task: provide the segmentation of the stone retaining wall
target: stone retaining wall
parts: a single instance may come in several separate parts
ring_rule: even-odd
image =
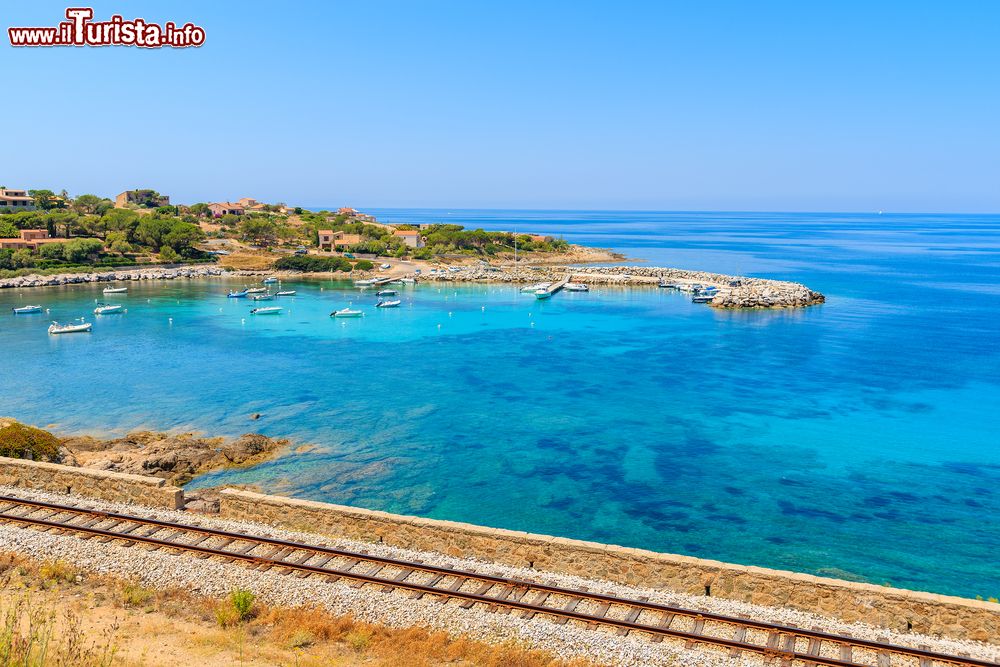
[[[1000,644],[1000,604],[850,582],[794,573],[542,535],[399,515],[350,507],[228,489],[221,493],[221,515],[226,518],[250,520],[287,528],[458,556],[479,558],[508,565],[533,568],[691,594],[716,596],[759,604],[786,607],[888,628]]]
[[[71,493],[108,501],[134,503],[171,509],[181,509],[184,504],[183,492],[180,488],[167,485],[164,479],[129,474],[86,469],[50,463],[0,457],[0,485],[19,487],[62,493]]]

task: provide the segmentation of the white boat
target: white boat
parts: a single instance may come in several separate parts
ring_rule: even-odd
[[[268,307],[263,307],[255,308],[251,309],[250,314],[255,315],[260,315],[277,314],[282,311],[282,307],[272,306]]]
[[[248,295],[246,289],[240,292],[230,291],[227,295],[228,298],[246,298]]]
[[[255,295],[252,295],[250,298],[255,301],[268,300],[273,300],[274,295],[270,294],[259,294]]]
[[[387,301],[379,301],[376,305],[377,308],[391,308],[400,306],[402,300],[389,300]]]
[[[107,294],[118,293],[126,293],[129,289],[126,287],[107,287],[103,289],[103,293]]]
[[[42,312],[42,307],[39,305],[28,305],[24,306],[11,308],[14,314],[25,314],[38,313]]]
[[[546,289],[540,289],[535,291],[535,295],[536,299],[547,299],[552,296],[552,292]]]
[[[258,294],[267,292],[267,289],[263,287],[256,287],[252,288],[248,288],[243,291],[248,294]]]
[[[348,308],[344,308],[331,313],[331,317],[342,318],[348,318],[359,317],[363,316],[363,311],[355,309]]]
[[[714,299],[715,295],[714,293],[695,294],[691,299],[693,303],[710,303]]]
[[[406,277],[408,278],[401,278],[399,282],[405,284],[413,284],[417,283],[415,278],[410,278]]]
[[[363,280],[357,280],[353,282],[356,287],[366,287],[371,286],[375,283],[375,279],[365,279]]]
[[[391,269],[391,265],[387,263],[384,263],[380,265],[380,269],[384,270],[388,270],[390,267]]]
[[[119,304],[107,304],[99,303],[93,312],[98,315],[111,314],[119,313],[123,312],[123,306]]]
[[[564,285],[564,289],[567,291],[584,292],[589,292],[589,287],[584,284],[568,282]]]
[[[262,280],[262,284],[271,284],[279,282],[279,279],[276,277],[267,277]]]
[[[392,289],[388,289],[384,290],[377,291],[375,295],[379,297],[386,296],[395,296],[397,293],[397,291]]]
[[[286,290],[284,291],[279,291],[275,293],[275,296],[295,296],[297,291],[293,290]]]
[[[85,322],[81,320],[79,324],[60,324],[57,322],[53,322],[48,328],[48,334],[59,334],[83,332],[90,332],[93,324]]]
[[[537,293],[538,290],[545,290],[549,288],[552,284],[551,282],[544,282],[524,287],[519,291],[526,293]]]

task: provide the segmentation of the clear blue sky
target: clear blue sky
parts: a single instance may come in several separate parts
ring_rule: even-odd
[[[308,205],[547,208],[999,212],[1000,201],[1000,2],[850,2],[765,2],[407,1],[228,2],[132,0],[94,3],[99,20],[116,13],[162,23],[192,21],[206,28],[208,42],[199,49],[74,48],[12,49],[3,34],[3,148],[0,152],[0,184],[112,195],[129,187],[154,187],[182,202],[243,197]],[[4,2],[3,25],[54,25],[62,18],[66,2]]]

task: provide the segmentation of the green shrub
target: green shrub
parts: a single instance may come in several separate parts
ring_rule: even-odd
[[[354,266],[355,270],[364,271],[372,270],[374,268],[374,264],[368,260],[358,260]]]
[[[349,261],[341,257],[322,257],[306,255],[292,256],[283,257],[275,262],[274,267],[279,270],[291,270],[307,272],[319,272],[350,271],[352,267]]]
[[[244,622],[248,620],[253,616],[255,599],[254,594],[248,590],[242,589],[236,589],[230,595],[230,601],[233,609],[239,621]]]
[[[53,435],[46,431],[14,422],[10,422],[0,427],[0,455],[15,458],[22,458],[40,461],[58,461],[60,457],[59,453],[60,441]]]

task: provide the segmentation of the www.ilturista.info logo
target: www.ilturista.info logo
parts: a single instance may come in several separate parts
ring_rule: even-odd
[[[125,20],[121,15],[114,15],[108,21],[92,22],[94,13],[92,8],[67,8],[65,13],[67,20],[54,27],[9,27],[8,32],[11,45],[16,47],[63,46],[134,46],[146,48],[175,47],[180,48],[201,46],[205,41],[205,29],[190,23],[179,27],[173,22],[167,22],[162,26],[155,23],[149,23],[140,18]]]

